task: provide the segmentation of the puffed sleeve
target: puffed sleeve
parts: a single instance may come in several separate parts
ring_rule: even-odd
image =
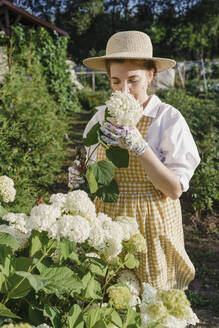
[[[196,168],[200,162],[200,157],[194,140],[187,123],[181,113],[171,106],[170,107],[167,114],[163,119],[160,140],[160,150],[162,154],[163,160],[164,165],[173,171],[179,178],[181,184],[183,188],[183,191],[187,191],[189,187],[189,182],[194,173]]]

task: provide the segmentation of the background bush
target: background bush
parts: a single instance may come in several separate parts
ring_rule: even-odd
[[[108,98],[111,93],[111,90],[105,91],[105,90],[93,92],[90,88],[86,87],[77,92],[78,101],[79,101],[81,107],[85,110],[95,112],[95,107],[103,105]]]
[[[74,113],[80,110],[80,106],[77,99],[76,91],[77,91],[75,86],[72,82],[70,76],[69,68],[66,62],[67,58],[67,51],[68,37],[61,36],[55,31],[49,33],[48,31],[41,27],[34,29],[35,28],[30,29],[22,25],[18,25],[13,28],[13,34],[11,40],[11,45],[12,53],[8,55],[14,57],[12,59],[27,67],[28,61],[28,54],[30,53],[42,64],[42,73],[45,79],[48,91],[52,96],[57,105],[55,108],[56,112]],[[21,53],[25,54],[23,58],[19,57]]]
[[[62,167],[63,161],[66,155],[65,148],[65,135],[67,131],[66,115],[63,113],[67,106],[69,98],[61,98],[61,89],[56,89],[54,84],[54,93],[52,93],[52,88],[48,81],[49,75],[46,74],[45,68],[41,62],[41,57],[36,54],[37,45],[34,41],[27,42],[21,38],[21,43],[17,48],[17,38],[12,37],[8,51],[10,68],[8,75],[6,75],[4,83],[0,89],[0,171],[1,175],[6,175],[14,180],[17,195],[14,203],[9,205],[10,211],[21,212],[27,212],[37,202],[38,198],[48,196],[49,187],[55,180]],[[57,75],[57,85],[61,85]],[[68,109],[72,110],[71,101]]]

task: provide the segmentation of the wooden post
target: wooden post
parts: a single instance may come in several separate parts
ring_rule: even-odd
[[[93,70],[92,75],[92,91],[95,92],[95,73]]]

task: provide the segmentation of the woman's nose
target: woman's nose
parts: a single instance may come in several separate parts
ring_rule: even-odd
[[[125,80],[121,85],[121,92],[129,92],[129,87],[127,82]]]

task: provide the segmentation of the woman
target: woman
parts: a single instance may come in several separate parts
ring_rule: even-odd
[[[109,122],[104,122],[104,112],[105,106],[101,107],[88,124],[84,132],[84,137],[94,124],[99,121],[102,126],[103,139],[106,143],[116,145],[129,150],[130,155],[129,168],[115,169],[115,178],[118,184],[120,193],[118,201],[114,203],[104,203],[97,198],[95,201],[97,212],[103,212],[111,217],[126,215],[136,217],[142,234],[145,236],[147,244],[147,253],[139,255],[140,265],[136,273],[141,282],[147,282],[158,288],[168,289],[173,288],[186,289],[190,281],[194,278],[195,270],[184,248],[184,242],[181,211],[179,199],[180,195],[189,188],[189,182],[200,160],[196,146],[187,124],[179,111],[170,105],[161,102],[157,96],[148,96],[148,88],[155,73],[163,71],[174,66],[176,62],[170,59],[152,57],[152,45],[149,36],[139,31],[125,31],[114,34],[108,41],[105,56],[89,58],[82,61],[87,67],[108,72],[111,85],[113,91],[130,92],[140,103],[144,109],[143,114],[134,132],[128,129],[114,125]],[[97,161],[105,158],[105,149],[99,146],[92,159]]]

